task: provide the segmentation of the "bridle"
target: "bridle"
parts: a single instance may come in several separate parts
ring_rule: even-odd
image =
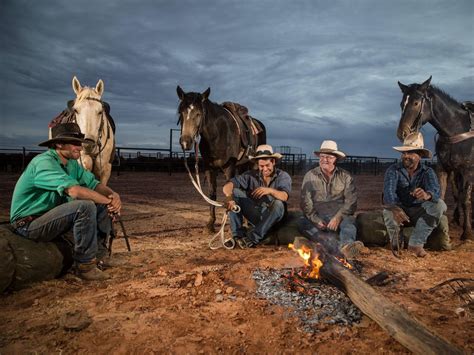
[[[202,127],[207,115],[206,105],[205,107],[204,102],[204,101],[201,100],[201,108],[202,116],[196,131],[192,139],[194,143],[196,141],[196,137],[201,134]],[[183,132],[184,122],[184,110],[180,110],[178,119],[177,124],[178,126],[181,122],[181,136]],[[194,102],[187,106],[188,107],[194,104]]]
[[[421,100],[420,110],[418,114],[413,123],[409,129],[409,133],[419,132],[424,123],[423,120],[423,111],[425,102],[428,101],[430,105],[430,110],[431,116],[433,120],[439,122],[437,118],[433,109],[433,104],[432,97],[428,96],[426,92],[421,95]],[[446,136],[439,134],[437,136],[439,141],[444,143],[455,144],[474,137],[474,121],[472,111],[466,108],[463,108],[468,112],[470,120],[470,130],[453,136]],[[406,107],[406,103],[402,110],[402,115],[405,113]],[[409,100],[409,95],[406,96],[405,103]]]
[[[95,142],[90,139],[85,139],[95,144],[99,149],[95,152],[91,153],[92,158],[100,157],[100,153],[104,150],[110,137],[110,127],[107,123],[107,135],[106,139],[104,143],[102,143],[103,132],[105,123],[104,115],[106,114],[106,108],[104,103],[102,100],[95,98],[89,97],[85,99],[98,102],[102,105],[103,111],[101,115],[101,118],[98,131],[97,139]],[[76,116],[73,109],[72,109],[74,104],[72,104],[70,110],[72,114],[68,122],[72,122],[77,123]]]

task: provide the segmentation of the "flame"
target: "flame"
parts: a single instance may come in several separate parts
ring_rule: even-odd
[[[348,263],[346,259],[342,258],[335,257],[342,265],[343,263],[343,266],[349,269],[352,269],[353,268],[351,264],[349,262]]]
[[[319,258],[319,253],[313,253],[312,249],[304,245],[300,248],[295,248],[293,244],[290,243],[288,246],[291,249],[297,252],[304,261],[306,271],[304,276],[315,279],[319,279],[320,276],[319,273],[320,268],[323,266],[323,262]]]

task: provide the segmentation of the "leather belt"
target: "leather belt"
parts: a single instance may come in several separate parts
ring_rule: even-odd
[[[38,217],[36,216],[29,216],[22,218],[18,219],[11,223],[11,226],[15,229],[21,228],[23,227]]]

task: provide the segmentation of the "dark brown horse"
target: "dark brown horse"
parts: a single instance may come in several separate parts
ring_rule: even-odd
[[[437,170],[441,188],[441,198],[444,199],[448,176],[452,174],[457,192],[454,196],[458,203],[455,213],[459,216],[459,209],[463,211],[463,231],[461,239],[473,239],[471,224],[471,195],[474,178],[474,129],[473,114],[467,105],[458,102],[441,90],[430,85],[431,77],[421,84],[414,83],[408,86],[398,82],[399,86],[404,95],[400,104],[402,112],[397,132],[398,139],[403,140],[409,133],[417,131],[427,122],[431,123],[438,131],[438,137],[436,141],[436,152],[438,160]]]
[[[199,152],[202,157],[205,174],[209,188],[209,198],[216,200],[217,178],[218,170],[223,171],[228,180],[236,174],[236,166],[248,163],[248,157],[243,152],[248,150],[242,144],[242,131],[239,119],[223,106],[209,100],[210,88],[202,93],[191,92],[185,93],[178,85],[177,92],[180,102],[178,109],[179,121],[181,128],[180,144],[185,152],[193,149],[197,138],[200,137],[199,144]],[[264,125],[256,119],[252,118],[262,128],[254,140],[254,145],[266,144],[266,134]],[[209,231],[214,231],[215,209],[211,204],[210,211],[210,218],[207,225]]]

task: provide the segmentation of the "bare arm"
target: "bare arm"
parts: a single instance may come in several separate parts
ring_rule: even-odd
[[[287,201],[289,196],[287,192],[268,187],[259,187],[252,192],[252,197],[257,199],[262,197],[266,195],[270,195],[274,197],[276,199],[283,201]]]

